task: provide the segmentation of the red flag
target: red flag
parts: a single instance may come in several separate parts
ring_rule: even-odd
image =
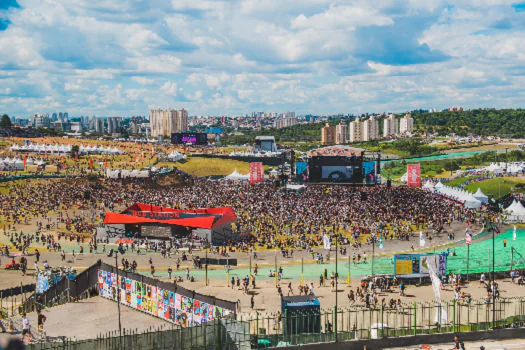
[[[93,161],[91,157],[90,157],[89,162],[89,166],[92,170],[93,166]]]
[[[27,164],[27,157],[25,154],[23,160],[24,168]]]
[[[65,158],[66,157],[62,156],[62,161],[64,169],[66,166]]]
[[[109,168],[107,160],[107,158],[104,158],[104,165],[107,170]]]

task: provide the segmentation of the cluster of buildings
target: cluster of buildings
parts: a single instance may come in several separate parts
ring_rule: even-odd
[[[370,141],[380,139],[380,133],[379,120],[376,116],[372,116],[364,120],[357,118],[348,125],[342,122],[334,128],[327,123],[321,130],[321,143],[324,145],[335,144],[339,144]],[[406,114],[403,118],[398,119],[392,114],[383,120],[383,137],[386,138],[397,135],[406,135],[412,133],[413,129],[413,120],[410,114]]]
[[[292,126],[297,125],[298,122],[296,117],[295,112],[286,112],[279,114],[280,115],[275,118],[274,124],[273,122],[273,127],[279,129]]]
[[[188,131],[188,112],[184,109],[177,110],[173,109],[163,110],[160,109],[150,110],[150,122],[151,134],[153,137],[164,136],[169,136],[173,133],[185,132]]]
[[[452,111],[456,112],[454,111],[463,111],[463,107],[459,106],[452,106],[454,107],[450,107],[449,110],[449,111],[453,112]]]

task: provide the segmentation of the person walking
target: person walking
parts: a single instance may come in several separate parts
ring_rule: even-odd
[[[30,334],[30,323],[28,318],[27,317],[26,313],[23,314],[22,323],[22,341],[24,341],[24,339],[27,335],[28,343],[31,339]]]

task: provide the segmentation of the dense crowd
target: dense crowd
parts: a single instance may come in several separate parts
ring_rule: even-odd
[[[334,239],[339,238],[341,244],[361,244],[355,239],[364,234],[373,234],[369,244],[381,237],[385,243],[389,239],[410,240],[416,230],[430,229],[437,233],[456,220],[470,225],[476,221],[474,212],[435,194],[407,187],[384,187],[354,188],[343,186],[309,186],[301,191],[291,191],[268,184],[253,185],[242,183],[199,181],[184,187],[155,188],[151,186],[150,180],[131,179],[125,180],[106,179],[93,184],[84,179],[26,183],[22,185],[13,185],[0,198],[0,215],[7,221],[13,222],[13,226],[34,219],[40,229],[52,229],[63,223],[67,232],[89,233],[94,231],[94,223],[108,211],[122,209],[136,202],[146,203],[175,208],[194,208],[232,206],[239,218],[233,225],[232,230],[254,239],[237,245],[237,249],[248,251],[256,244],[260,247],[279,249],[308,249],[322,244],[324,233]],[[51,211],[60,213],[52,220],[48,217]]]

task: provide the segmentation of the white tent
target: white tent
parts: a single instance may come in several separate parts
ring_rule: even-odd
[[[401,182],[407,182],[408,177],[408,173],[406,172],[400,179]]]
[[[434,187],[434,188],[439,189],[445,186],[440,182],[442,181],[438,181],[438,182]]]
[[[511,212],[512,212],[516,205],[517,205],[517,201],[514,199],[512,203],[504,210]]]
[[[270,175],[276,176],[280,173],[275,169],[273,169],[270,171]]]
[[[430,190],[434,189],[434,187],[433,183],[429,180],[424,184],[423,188],[426,189]]]
[[[469,193],[463,197],[464,201],[464,204],[466,208],[473,208],[475,209],[480,208],[482,203],[477,199],[475,198],[473,194]]]
[[[166,157],[171,161],[175,161],[175,162],[180,160],[183,159],[183,155],[180,153],[176,151],[175,151],[171,153]]]
[[[514,207],[512,211],[512,214],[517,215],[525,215],[525,207],[520,203],[522,202],[518,202]]]
[[[480,202],[484,203],[488,203],[488,196],[487,196],[483,193],[479,187],[478,188],[478,189],[474,195],[474,197],[480,201]]]
[[[236,170],[238,169],[234,169],[234,170],[230,175],[226,176],[227,179],[234,180],[249,180],[249,175],[245,175],[241,174]]]

